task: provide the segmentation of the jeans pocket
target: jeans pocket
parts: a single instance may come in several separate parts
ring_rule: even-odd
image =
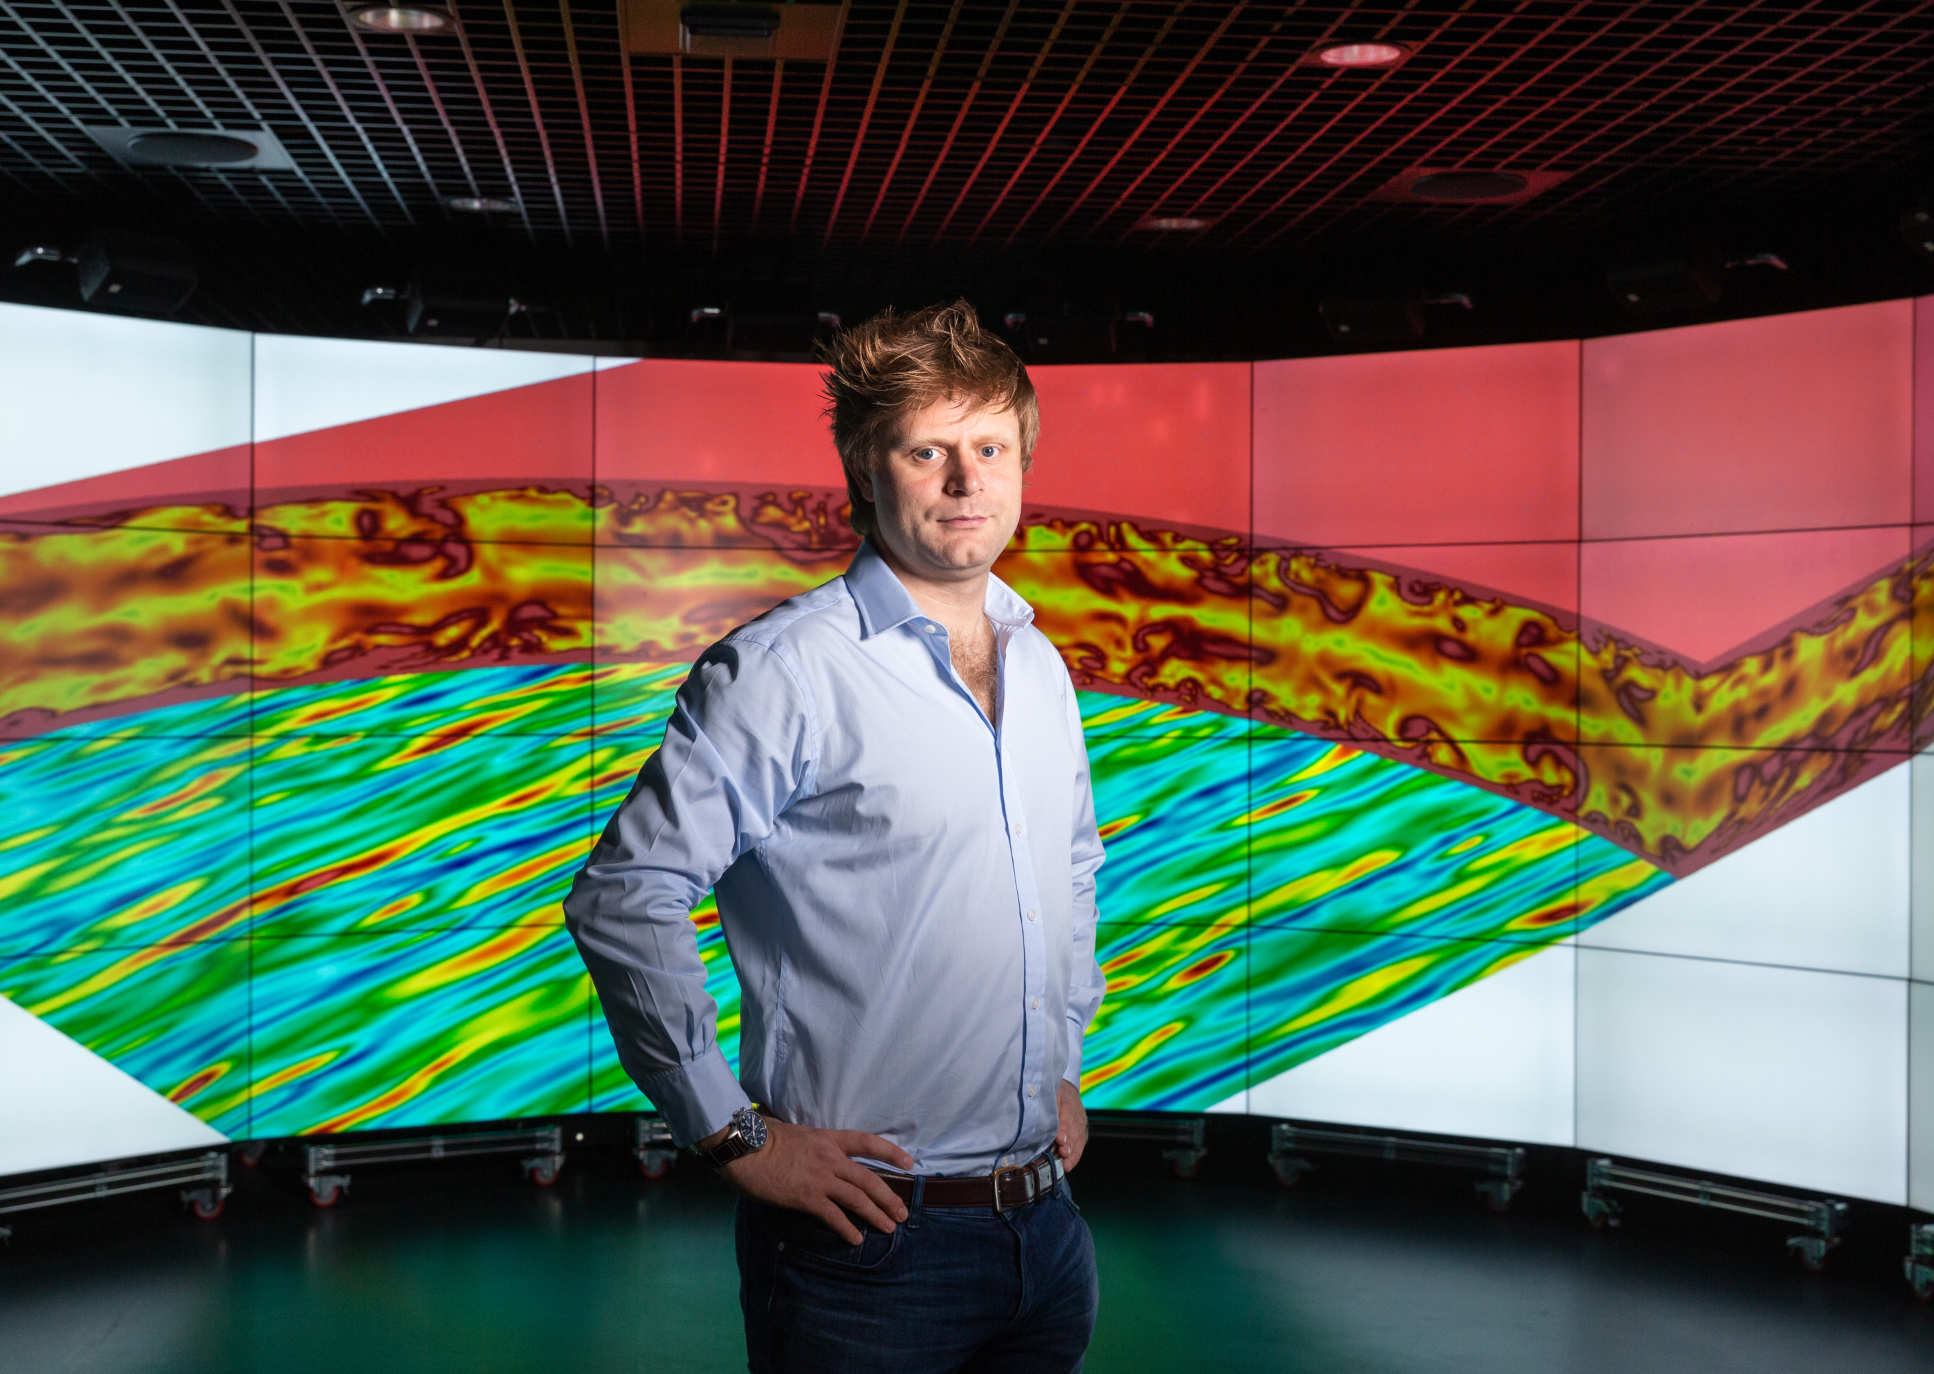
[[[780,1246],[781,1256],[808,1266],[839,1272],[869,1272],[885,1268],[900,1248],[906,1228],[903,1222],[889,1234],[861,1225],[862,1241],[854,1246],[814,1217],[801,1213],[796,1224],[786,1227]]]
[[[1082,1215],[1081,1209],[1074,1199],[1068,1180],[1064,1177],[1055,1189],[1055,1193],[1070,1211],[1078,1218]]]

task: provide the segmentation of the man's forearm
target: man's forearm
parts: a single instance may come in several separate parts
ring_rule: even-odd
[[[705,989],[706,972],[677,876],[599,864],[597,854],[577,877],[565,902],[566,924],[597,989],[622,1066],[664,1116],[680,1145],[714,1133],[749,1100],[716,1044],[716,1003]]]

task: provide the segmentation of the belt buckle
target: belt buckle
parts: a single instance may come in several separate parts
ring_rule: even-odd
[[[1027,1173],[1027,1165],[1011,1165],[997,1169],[992,1176],[993,1190],[993,1210],[997,1213],[1006,1210],[1002,1205],[1002,1181],[1005,1176]]]
[[[1013,1205],[1018,1206],[1030,1204],[1046,1194],[1060,1178],[1059,1157],[1050,1155],[1046,1160],[1038,1156],[1024,1164],[1008,1166],[996,1170],[993,1175],[993,1205],[996,1213],[1007,1209],[1002,1206],[1002,1181],[1005,1176],[1023,1175],[1026,1185],[1026,1196]]]

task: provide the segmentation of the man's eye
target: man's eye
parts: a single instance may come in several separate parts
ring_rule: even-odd
[[[996,456],[1001,446],[992,444],[982,446],[983,455],[989,457]]]

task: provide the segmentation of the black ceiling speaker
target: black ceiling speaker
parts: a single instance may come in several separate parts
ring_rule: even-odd
[[[1113,313],[1086,309],[1064,308],[1057,310],[1050,307],[1011,312],[1001,333],[1023,361],[1043,363],[1062,362],[1090,363],[1110,360],[1115,348]]]
[[[1671,259],[1611,269],[1607,274],[1607,283],[1617,303],[1628,311],[1640,314],[1653,314],[1702,309],[1715,303],[1722,293],[1719,273],[1705,264],[1681,259]]]
[[[1415,295],[1414,296],[1328,297],[1319,302],[1319,313],[1330,336],[1339,343],[1354,346],[1370,346],[1415,343],[1425,334],[1425,319],[1421,301]]]
[[[404,326],[410,334],[434,334],[449,337],[491,338],[500,332],[512,311],[512,295],[508,287],[488,272],[450,265],[426,265],[413,274],[404,296]]]
[[[87,237],[74,256],[82,299],[92,304],[145,313],[171,314],[180,308],[196,288],[198,277],[192,256],[185,245],[176,240],[107,229]]]

